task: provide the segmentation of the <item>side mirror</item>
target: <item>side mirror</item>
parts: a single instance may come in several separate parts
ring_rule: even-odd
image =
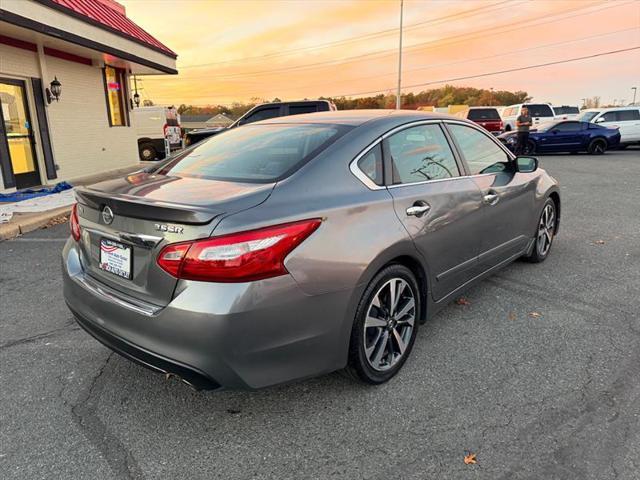
[[[517,170],[518,172],[525,173],[531,173],[536,171],[538,167],[538,160],[536,157],[520,156],[515,159]]]
[[[605,121],[604,117],[600,117],[594,121],[596,122],[594,123],[601,123]]]

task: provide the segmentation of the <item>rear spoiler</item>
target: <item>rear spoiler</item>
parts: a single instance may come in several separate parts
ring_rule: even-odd
[[[201,225],[206,224],[222,213],[199,207],[149,200],[122,194],[105,193],[85,187],[75,187],[75,194],[77,202],[97,210],[101,210],[108,205],[116,215],[141,219],[193,225]]]

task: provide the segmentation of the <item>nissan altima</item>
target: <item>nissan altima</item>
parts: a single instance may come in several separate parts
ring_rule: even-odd
[[[378,110],[327,112],[272,119],[224,132],[142,172],[78,189],[70,221],[71,235],[63,250],[64,298],[80,325],[99,341],[125,357],[160,372],[175,376],[198,389],[259,388],[340,370],[365,383],[379,384],[396,375],[410,355],[419,327],[472,284],[520,257],[536,263],[547,259],[559,225],[561,208],[558,184],[530,157],[516,157],[489,133],[467,120],[423,112]]]

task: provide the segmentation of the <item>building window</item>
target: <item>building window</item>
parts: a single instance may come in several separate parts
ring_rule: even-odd
[[[127,116],[125,98],[125,70],[109,66],[105,66],[104,71],[104,76],[105,90],[109,122],[110,126],[127,126]]]

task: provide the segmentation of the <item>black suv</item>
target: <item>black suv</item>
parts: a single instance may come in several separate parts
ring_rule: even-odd
[[[258,121],[277,117],[307,113],[336,110],[335,105],[327,100],[319,100],[315,101],[307,101],[285,102],[268,103],[257,105],[248,111],[227,128],[206,128],[193,130],[185,134],[184,139],[184,145],[187,146],[231,128]]]

